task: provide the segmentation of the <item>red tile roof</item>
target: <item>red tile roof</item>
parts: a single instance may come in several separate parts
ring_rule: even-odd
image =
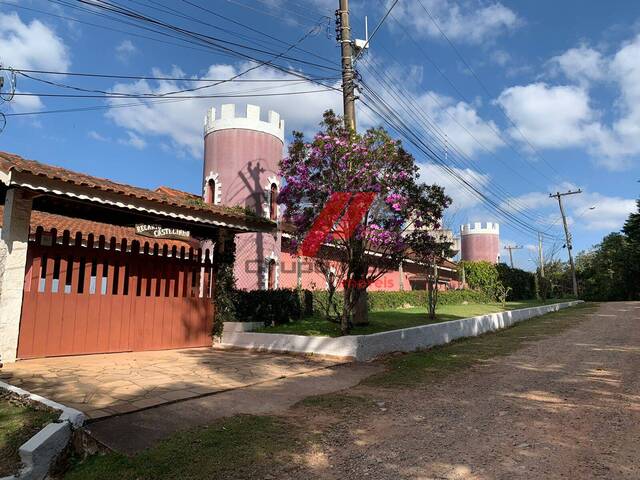
[[[166,187],[161,187],[155,191],[115,182],[108,179],[100,178],[76,172],[63,168],[45,164],[32,160],[25,159],[17,155],[5,152],[0,152],[0,171],[6,173],[13,172],[22,172],[54,180],[66,182],[76,186],[81,186],[143,200],[194,210],[199,212],[216,214],[231,222],[234,220],[264,227],[275,226],[274,222],[259,216],[250,216],[239,209],[217,205],[205,204],[198,196]]]

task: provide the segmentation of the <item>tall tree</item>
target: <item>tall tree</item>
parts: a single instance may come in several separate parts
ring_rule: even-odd
[[[340,322],[342,332],[347,333],[353,325],[353,312],[369,286],[387,272],[394,269],[409,255],[408,240],[429,235],[429,230],[437,229],[444,210],[451,202],[441,186],[420,184],[418,167],[413,157],[382,129],[371,129],[363,134],[355,134],[343,126],[342,120],[331,111],[326,111],[320,129],[311,141],[306,141],[302,133],[296,131],[287,156],[280,162],[280,172],[285,182],[278,198],[278,202],[285,205],[285,219],[294,226],[294,244],[302,241],[310,231],[319,214],[336,194],[344,194],[344,198],[358,198],[352,194],[375,194],[375,199],[362,218],[352,218],[345,214],[334,230],[321,239],[323,247],[314,260],[319,268],[342,286],[344,297]],[[357,205],[347,204],[346,210],[353,206],[357,211]]]

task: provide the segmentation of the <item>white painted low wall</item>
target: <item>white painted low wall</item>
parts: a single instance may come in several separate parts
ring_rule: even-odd
[[[0,480],[42,480],[48,477],[49,470],[53,463],[70,441],[72,429],[81,427],[85,420],[84,414],[77,410],[58,403],[46,398],[29,392],[1,381],[0,388],[28,398],[61,412],[57,422],[49,423],[29,440],[19,447],[19,455],[22,462],[22,468],[16,475],[0,478]]]
[[[266,351],[302,353],[342,357],[360,361],[366,361],[391,352],[408,352],[448,343],[459,338],[476,336],[508,327],[521,321],[582,303],[582,301],[567,302],[490,314],[433,324],[366,335],[356,335],[333,338],[328,337],[281,334],[241,332],[223,332],[220,346]]]
[[[264,322],[223,322],[223,334],[227,333],[240,332],[250,332],[260,328],[264,326]]]

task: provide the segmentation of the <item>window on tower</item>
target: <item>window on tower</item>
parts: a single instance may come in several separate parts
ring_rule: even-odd
[[[268,264],[268,270],[267,287],[270,291],[276,288],[276,263],[274,259],[271,259]]]
[[[278,207],[277,202],[278,191],[276,183],[272,183],[270,189],[270,213],[269,218],[274,221],[277,220]]]
[[[207,195],[206,202],[210,204],[215,204],[215,197],[216,189],[215,180],[213,179],[209,179],[207,183]]]

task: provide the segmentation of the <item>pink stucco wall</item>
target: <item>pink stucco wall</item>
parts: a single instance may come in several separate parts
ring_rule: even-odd
[[[462,260],[475,261],[487,261],[493,263],[497,263],[497,259],[500,251],[499,236],[492,234],[467,234],[461,236],[461,256]]]

